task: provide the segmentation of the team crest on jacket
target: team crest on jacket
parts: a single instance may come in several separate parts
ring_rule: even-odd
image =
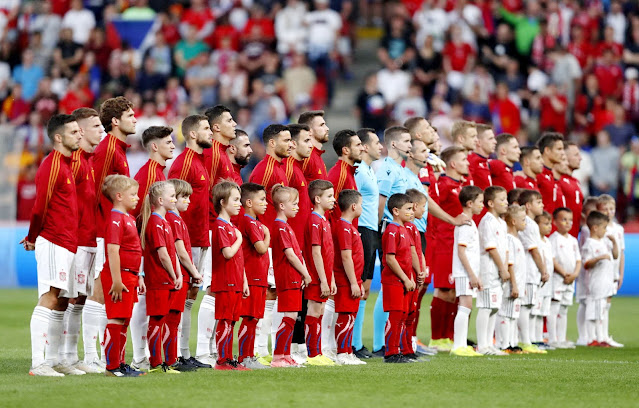
[[[452,273],[448,275],[448,281],[451,285],[452,284],[454,283],[454,279],[452,275]]]

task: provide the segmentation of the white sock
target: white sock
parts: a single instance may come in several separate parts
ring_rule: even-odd
[[[256,352],[261,356],[266,356],[270,354],[268,350],[268,345],[272,322],[273,322],[273,316],[274,308],[276,300],[266,300],[265,305],[264,317],[258,321],[257,329],[256,331],[255,346],[254,347]]]
[[[46,363],[52,367],[60,363],[59,356],[60,346],[62,341],[63,321],[65,312],[53,310],[51,313],[47,336],[47,345],[45,349],[45,357]]]
[[[98,359],[98,356],[96,343],[101,335],[99,335],[101,314],[102,305],[92,300],[87,300],[84,306],[82,316],[82,330],[84,353],[84,360],[86,363],[90,363]]]
[[[496,331],[498,341],[497,342],[497,347],[501,349],[505,349],[510,346],[511,336],[511,332],[510,319],[506,317],[502,316],[498,316],[497,323],[498,321],[498,327]]]
[[[543,321],[544,317],[540,315],[541,316],[536,316],[535,323],[535,327],[536,341],[539,342],[543,342]]]
[[[547,318],[547,325],[548,337],[549,343],[555,343],[559,341],[558,337],[557,328],[557,322],[559,311],[561,306],[559,302],[552,301],[549,315]]]
[[[491,309],[479,308],[477,314],[476,322],[477,342],[478,349],[482,350],[488,347],[488,325],[489,325]]]
[[[208,357],[210,354],[210,347],[211,339],[214,338],[215,322],[215,297],[208,295],[204,295],[198,313],[197,347],[196,348],[196,357]]]
[[[284,315],[283,313],[278,311],[278,302],[276,298],[272,315],[271,332],[270,330],[271,342],[271,347],[274,353],[275,348],[277,333],[283,319]]]
[[[324,314],[322,318],[321,325],[321,339],[322,349],[329,351],[333,350],[333,344],[335,344],[334,335],[333,317],[336,315],[335,310],[335,305],[334,300],[328,299],[325,306]],[[331,330],[333,334],[331,336]]]
[[[37,367],[45,362],[45,351],[47,340],[48,329],[51,316],[51,310],[41,306],[36,306],[33,311],[30,323],[31,344],[32,350],[32,366],[33,368]]]
[[[58,360],[61,363],[67,363],[66,358],[66,352],[67,332],[68,322],[71,311],[75,308],[74,304],[69,303],[64,313],[63,320],[63,326],[61,338],[61,345],[59,349],[59,353]]]
[[[63,347],[61,347],[63,359],[61,359],[69,364],[74,364],[79,361],[78,354],[78,345],[80,334],[82,316],[84,305],[70,304],[65,313],[63,335]]]
[[[577,313],[577,319],[578,338],[578,342],[588,342],[588,336],[586,328],[586,305],[585,300],[579,302]]]
[[[108,320],[107,318],[105,305],[100,305],[99,321],[98,319],[99,329],[98,334],[99,338],[99,342],[101,351],[101,360],[105,365],[106,363],[105,345],[104,338],[107,324]]]
[[[602,322],[602,329],[603,341],[608,341],[610,336],[609,335],[609,315],[611,304],[612,303],[606,303],[604,310],[604,314]]]
[[[494,345],[495,334],[497,318],[497,309],[492,309],[491,312],[489,320],[487,337],[488,345],[489,347]]]
[[[468,328],[469,317],[472,309],[462,306],[458,306],[458,310],[454,322],[454,342],[453,349],[462,348],[467,346]]]
[[[589,343],[596,340],[596,327],[597,323],[596,320],[586,320],[585,324],[586,334],[586,342]]]
[[[336,332],[335,332],[337,320],[338,320],[339,314],[334,312],[333,314],[333,318],[331,323],[330,332],[330,338],[329,338],[331,350],[335,353],[337,353],[337,349]]]
[[[520,310],[520,315],[518,321],[518,326],[520,333],[520,341],[526,345],[531,344],[530,335],[530,318],[531,308],[527,306],[522,306]]]
[[[138,302],[134,304],[130,324],[130,330],[132,343],[133,357],[133,362],[141,362],[149,355],[147,338],[148,326],[148,319],[146,307],[146,295],[139,295]]]
[[[179,350],[182,357],[188,360],[191,356],[189,345],[190,334],[191,326],[191,318],[192,308],[195,301],[192,299],[187,299],[185,303],[185,308],[181,318],[180,327]]]
[[[599,342],[601,343],[605,340],[603,336],[603,320],[598,318],[595,322],[595,339]]]
[[[565,305],[560,305],[559,312],[557,318],[557,342],[566,342],[567,336],[567,325],[568,307]]]
[[[510,346],[515,347],[517,347],[519,342],[518,335],[518,327],[516,319],[509,319],[510,323]]]

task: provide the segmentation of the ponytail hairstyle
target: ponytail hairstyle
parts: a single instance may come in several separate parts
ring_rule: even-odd
[[[151,185],[147,195],[144,200],[140,214],[141,227],[140,228],[140,240],[142,249],[145,249],[145,233],[153,208],[158,206],[159,200],[162,195],[169,184],[167,181],[158,181]]]

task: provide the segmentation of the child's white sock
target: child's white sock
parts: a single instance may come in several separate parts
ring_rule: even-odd
[[[271,335],[271,348],[274,353],[276,343],[276,339],[278,330],[282,322],[284,315],[284,313],[278,311],[278,302],[276,298],[274,305],[270,335]]]
[[[321,325],[321,334],[322,354],[325,350],[329,351],[333,350],[335,342],[334,337],[334,319],[337,315],[335,312],[335,304],[333,299],[328,299],[325,306],[324,314],[322,318]],[[332,330],[333,336],[330,335]]]
[[[498,336],[498,343],[497,341],[498,348],[503,349],[510,347],[511,335],[512,330],[511,329],[511,319],[502,316],[498,316],[498,328],[496,333],[500,334]]]
[[[567,323],[568,307],[565,305],[561,305],[559,311],[557,319],[557,338],[558,342],[565,342],[567,338]]]
[[[273,310],[276,300],[266,300],[265,305],[264,317],[258,321],[255,342],[255,352],[261,356],[266,356],[270,354],[268,350],[268,346],[269,338],[271,330],[271,326],[273,319]]]
[[[586,302],[587,301],[583,300],[578,303],[577,318],[578,339],[578,343],[588,342],[589,337],[587,332],[586,325]]]
[[[198,313],[197,345],[196,348],[196,358],[208,357],[211,352],[210,346],[211,342],[214,337],[215,323],[215,297],[208,295],[204,295]]]
[[[528,306],[522,306],[520,310],[520,315],[518,321],[518,326],[520,333],[520,340],[523,344],[527,345],[531,344],[530,333],[530,323],[531,317],[530,319],[531,308]]]
[[[32,369],[41,365],[45,362],[45,351],[47,340],[48,329],[51,317],[51,310],[41,306],[36,306],[33,311],[30,323],[31,344],[32,350]]]
[[[602,322],[602,331],[603,341],[608,341],[610,336],[609,335],[609,315],[611,304],[612,303],[606,303],[605,307],[604,308],[604,312]]]
[[[557,328],[557,321],[559,313],[560,305],[559,301],[553,301],[551,304],[550,312],[547,318],[547,323],[548,337],[549,343],[555,343],[558,341]]]
[[[188,360],[191,356],[189,344],[191,327],[192,308],[195,300],[191,299],[186,299],[184,312],[182,313],[182,317],[180,325],[180,331],[179,350],[183,358]]]
[[[485,349],[488,345],[488,326],[490,321],[490,317],[491,309],[479,308],[477,314],[476,322],[477,340],[477,345],[479,350]]]
[[[146,307],[146,295],[138,295],[138,302],[134,304],[129,328],[130,327],[133,354],[133,362],[142,362],[148,355],[148,344],[147,340],[148,324],[148,319]]]
[[[63,321],[65,312],[53,310],[51,313],[47,336],[47,344],[45,350],[45,355],[46,363],[52,367],[60,363],[59,358],[59,351],[62,339]]]
[[[458,311],[455,318],[454,323],[454,342],[453,349],[461,348],[467,346],[468,326],[471,309],[467,308],[463,306],[458,306]]]

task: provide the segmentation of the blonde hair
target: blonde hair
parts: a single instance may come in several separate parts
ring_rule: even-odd
[[[174,186],[176,194],[176,198],[181,196],[188,197],[193,194],[193,189],[191,185],[187,182],[183,180],[179,179],[169,179],[168,182]]]
[[[517,204],[511,204],[508,208],[508,209],[504,217],[505,220],[508,225],[510,225],[516,215],[522,212],[526,214],[526,211],[525,207]]]
[[[216,184],[213,188],[212,194],[213,198],[214,207],[215,211],[219,214],[222,208],[222,202],[223,200],[228,203],[232,191],[236,189],[241,196],[241,191],[239,186],[235,182],[228,180],[223,180]]]
[[[597,203],[597,208],[606,204],[611,203],[615,204],[616,202],[614,198],[611,195],[607,194],[603,194],[598,197],[597,198],[596,205]]]
[[[138,187],[139,185],[137,181],[129,177],[122,175],[117,174],[113,174],[106,177],[102,185],[102,193],[112,202],[113,202],[117,193],[121,193],[127,190],[132,187]]]
[[[453,123],[450,133],[452,141],[457,143],[458,138],[466,133],[467,129],[476,128],[477,124],[473,122],[462,120]]]
[[[271,190],[272,200],[277,212],[279,209],[279,205],[287,202],[292,201],[299,197],[299,193],[297,189],[287,187],[281,184],[275,184]]]
[[[145,198],[142,207],[139,217],[141,222],[137,223],[141,225],[140,234],[141,248],[145,249],[145,233],[152,211],[152,209],[158,205],[159,199],[162,195],[167,187],[172,184],[166,181],[158,181],[151,185]]]

